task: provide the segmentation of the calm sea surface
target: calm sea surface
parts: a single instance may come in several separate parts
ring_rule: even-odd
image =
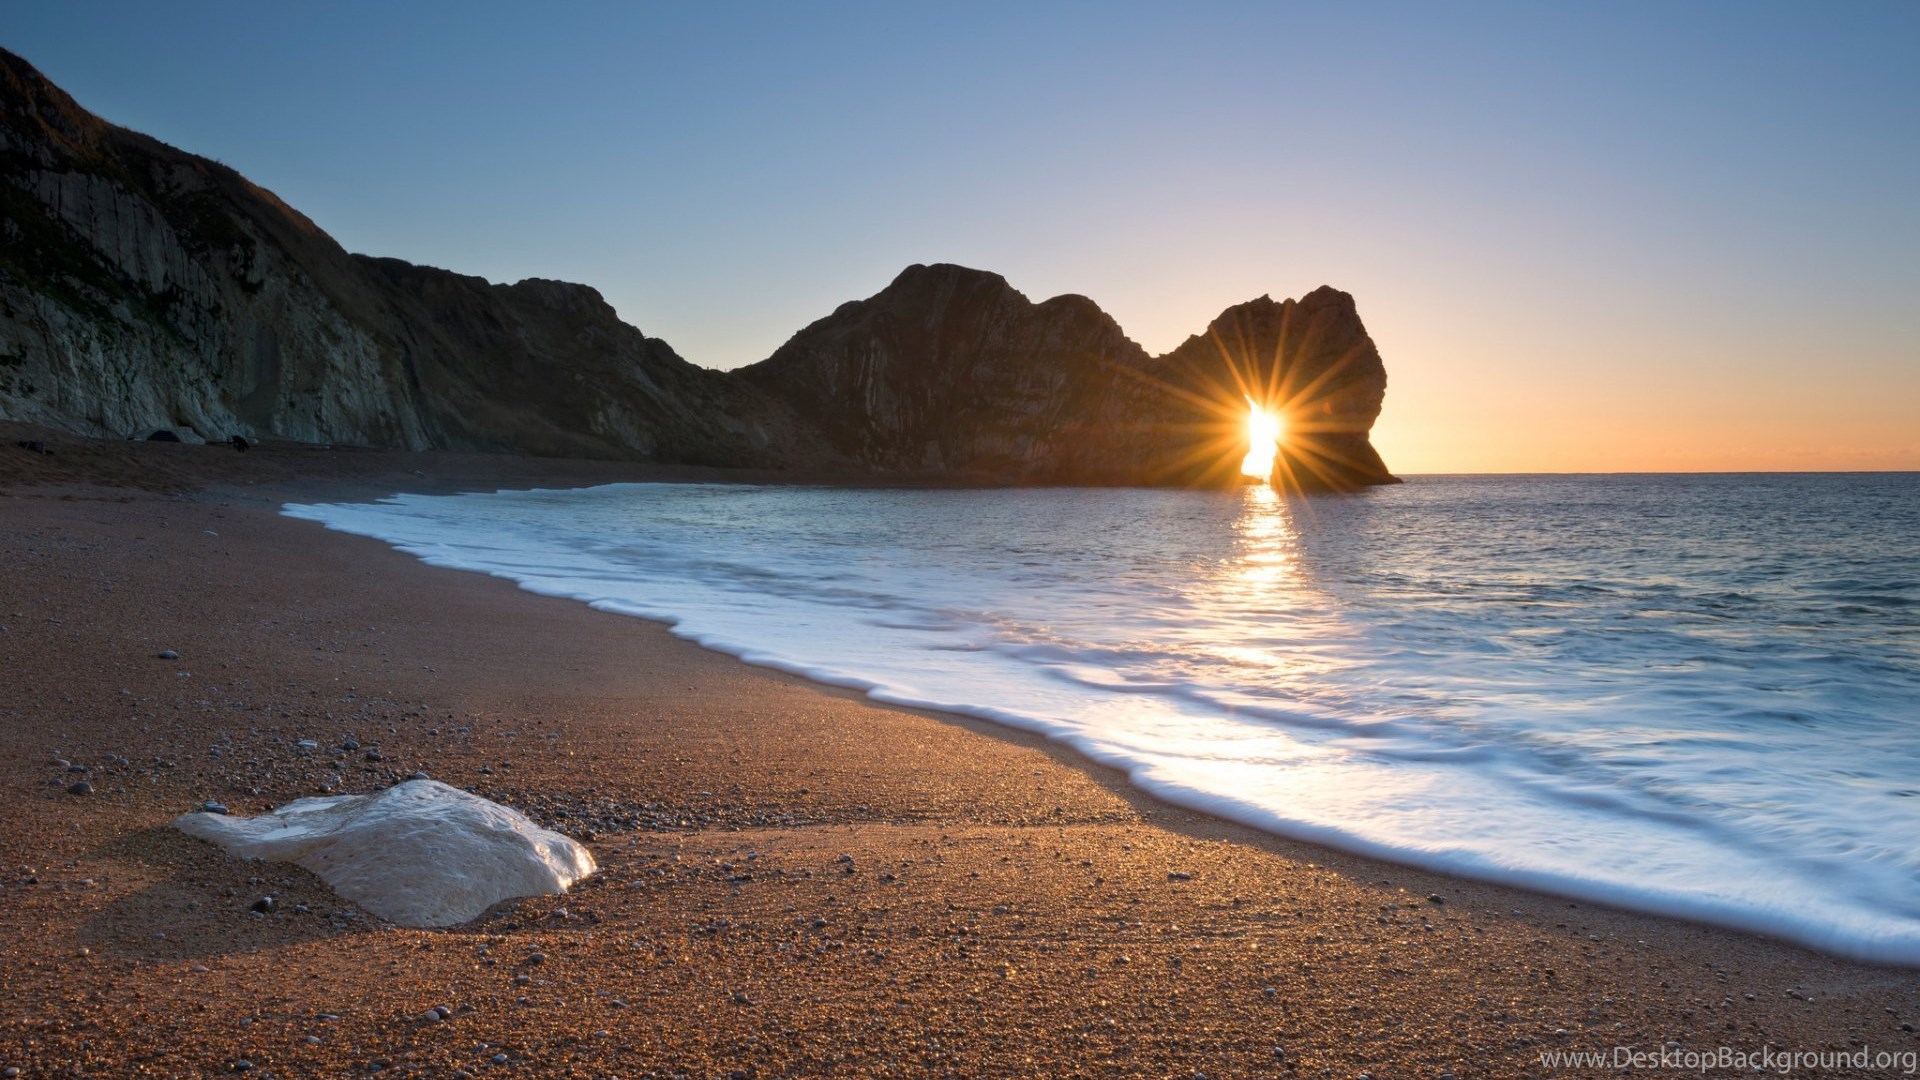
[[[677,634],[751,661],[866,690],[878,699],[958,711],[1053,735],[1167,799],[1272,831],[1430,868],[1769,933],[1855,957],[1920,965],[1920,475],[1853,475],[1430,477],[1349,497],[1284,500],[1263,487],[1232,493],[1128,490],[893,491],[706,485],[633,485],[288,507],[286,513],[389,542],[434,564],[486,572],[611,611],[671,621]]]

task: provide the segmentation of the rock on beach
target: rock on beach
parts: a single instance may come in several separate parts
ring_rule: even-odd
[[[207,812],[187,813],[173,823],[181,830],[244,857],[297,863],[321,877],[335,892],[377,916],[407,927],[444,927],[468,921],[505,899],[560,893],[598,868],[588,848],[571,838],[542,828],[513,809],[436,781],[412,779],[377,794],[299,799],[263,816],[242,818]]]

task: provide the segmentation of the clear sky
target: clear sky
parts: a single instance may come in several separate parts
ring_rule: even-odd
[[[1920,468],[1920,3],[1002,3],[744,4],[110,3],[10,0],[0,38],[102,116],[230,164],[305,212],[349,248],[511,281],[541,275],[596,285],[627,320],[708,367],[752,363],[841,302],[875,293],[908,263],[950,261],[998,271],[1035,300],[1067,291],[1091,296],[1149,351],[1166,352],[1231,303],[1331,284],[1353,293],[1387,363],[1391,384],[1375,442],[1398,472]]]

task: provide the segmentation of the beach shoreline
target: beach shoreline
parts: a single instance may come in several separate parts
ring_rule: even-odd
[[[654,623],[525,592],[500,579],[434,568],[380,544],[280,516],[282,502],[363,500],[389,494],[716,477],[708,471],[493,457],[69,443],[33,462],[7,438],[0,478],[0,529],[9,566],[0,589],[3,779],[19,807],[0,836],[1,1064],[38,1076],[80,1066],[119,1073],[325,1075],[373,1069],[435,1076],[509,1068],[531,1075],[880,1075],[1535,1076],[1582,1070],[1543,1067],[1540,1053],[1640,1049],[1920,1050],[1920,978],[1736,933],[1421,872],[1279,838],[1152,800],[1110,770],[1037,737],[975,720],[889,706],[701,649]],[[167,829],[172,817],[211,797],[249,814],[323,789],[372,790],[418,771],[501,800],[590,843],[604,871],[570,896],[525,901],[448,932],[381,928],[295,868],[243,863]]]

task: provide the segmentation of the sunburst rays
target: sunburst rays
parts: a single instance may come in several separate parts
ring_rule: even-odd
[[[1276,450],[1264,478],[1282,493],[1351,488],[1355,477],[1377,471],[1377,463],[1356,456],[1348,449],[1355,434],[1364,434],[1365,427],[1342,406],[1343,375],[1364,357],[1358,343],[1319,370],[1305,373],[1287,353],[1306,353],[1305,342],[1292,342],[1292,306],[1286,307],[1269,349],[1257,340],[1262,337],[1243,317],[1210,327],[1207,335],[1219,362],[1201,364],[1188,359],[1181,370],[1152,373],[1126,369],[1190,418],[1161,424],[1155,435],[1178,446],[1159,467],[1161,481],[1225,488],[1262,479],[1261,473],[1250,468],[1254,419],[1248,409],[1274,416],[1279,428]]]

